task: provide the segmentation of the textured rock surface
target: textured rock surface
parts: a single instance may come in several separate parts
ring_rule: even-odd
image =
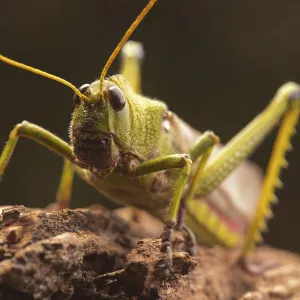
[[[270,261],[275,265],[260,275],[249,274],[234,263],[237,253],[217,247],[211,248],[198,247],[196,256],[192,259],[184,250],[184,236],[178,232],[174,236],[174,268],[171,276],[167,279],[162,276],[159,266],[163,257],[160,251],[160,240],[156,238],[161,230],[161,224],[146,214],[130,209],[123,209],[116,212],[112,212],[100,206],[85,209],[54,211],[28,209],[22,206],[3,207],[0,212],[0,299],[172,299],[300,299],[300,258],[293,254],[265,247],[257,250],[251,258],[252,262],[259,265]]]

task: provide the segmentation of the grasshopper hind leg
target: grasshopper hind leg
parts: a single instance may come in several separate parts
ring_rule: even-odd
[[[121,68],[120,73],[128,80],[131,85],[132,89],[137,93],[141,93],[141,66],[144,56],[144,52],[142,44],[134,41],[127,41],[123,47],[121,53]]]
[[[288,166],[285,157],[287,151],[291,149],[290,140],[295,131],[299,116],[300,110],[300,89],[291,93],[288,99],[289,105],[282,122],[276,139],[268,165],[260,199],[252,222],[249,228],[248,233],[242,247],[241,255],[238,262],[245,268],[252,273],[262,272],[274,265],[274,262],[267,262],[267,264],[263,266],[252,266],[247,261],[247,257],[251,252],[256,242],[262,241],[261,233],[267,229],[266,220],[272,216],[272,212],[270,208],[271,204],[277,201],[277,199],[274,193],[276,188],[282,187],[282,184],[279,178],[281,169]]]
[[[272,152],[268,166],[260,198],[255,211],[250,211],[253,216],[250,222],[246,236],[241,243],[241,253],[238,262],[246,265],[246,259],[253,249],[255,244],[262,241],[262,237],[261,233],[267,229],[266,220],[272,216],[271,204],[277,200],[274,194],[275,187],[282,187],[279,177],[281,168],[287,166],[285,155],[290,148],[290,139],[295,131],[295,127],[299,117],[300,109],[300,86],[292,82],[284,84],[278,91],[273,99],[266,109],[260,114],[225,145],[221,152],[215,158],[205,169],[197,187],[197,195],[202,196],[207,195],[220,185],[220,184],[240,163],[250,156],[259,145],[270,132],[279,122],[283,118]],[[194,211],[193,201],[187,201],[189,210]],[[226,235],[222,235],[220,242],[227,243]],[[261,271],[269,267],[269,263],[264,267],[263,265]],[[251,265],[247,269],[251,272]],[[210,231],[216,235],[217,232]]]

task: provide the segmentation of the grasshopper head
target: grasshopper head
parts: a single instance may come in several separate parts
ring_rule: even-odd
[[[88,166],[101,170],[114,168],[119,161],[121,153],[126,147],[121,141],[126,141],[126,136],[130,128],[128,102],[124,93],[119,86],[112,81],[108,80],[104,80],[104,85],[102,97],[100,91],[99,79],[91,84],[85,84],[79,89],[88,99],[80,99],[76,93],[74,99],[75,108],[71,124],[70,133],[70,137],[73,145],[74,153],[79,160]]]
[[[11,59],[0,54],[0,60],[11,65],[31,72],[58,82],[71,88],[75,93],[74,99],[75,107],[70,130],[70,136],[75,154],[79,160],[88,166],[101,170],[111,169],[115,167],[120,159],[121,153],[130,150],[128,143],[128,136],[134,125],[129,121],[134,119],[134,111],[131,119],[130,116],[129,104],[124,92],[114,81],[112,77],[105,81],[105,77],[110,66],[120,51],[122,47],[140,23],[151,9],[157,0],[149,0],[149,2],[131,25],[122,38],[109,58],[102,71],[100,79],[90,84],[85,84],[79,89],[69,82],[64,79],[54,75]]]

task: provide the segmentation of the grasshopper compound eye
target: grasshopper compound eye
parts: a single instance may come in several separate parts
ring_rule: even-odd
[[[78,106],[79,105],[81,100],[80,99],[79,95],[76,92],[73,97],[73,101],[75,106]],[[83,84],[78,90],[84,95],[87,89],[89,88],[90,84]]]
[[[108,90],[106,95],[112,107],[115,111],[121,111],[124,107],[126,103],[125,95],[123,93],[119,87],[115,86],[111,86]]]

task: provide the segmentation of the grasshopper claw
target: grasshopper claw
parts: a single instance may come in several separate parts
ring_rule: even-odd
[[[162,252],[165,253],[165,257],[157,266],[158,271],[161,273],[161,271],[163,272],[163,276],[166,277],[170,277],[171,273],[171,269],[173,264],[172,249],[171,242],[167,240],[166,240],[162,242],[161,249]]]
[[[167,241],[162,244],[161,251],[165,253],[166,254],[165,263],[165,267],[168,268],[172,266],[172,252],[171,243]]]
[[[165,242],[162,244],[161,251],[165,253],[166,255],[163,261],[159,264],[157,266],[158,271],[161,272],[162,270],[164,278],[165,277],[170,277],[172,269],[173,261],[172,256],[172,252],[171,243],[169,242]]]
[[[162,235],[162,240],[161,251],[165,253],[165,255],[164,262],[161,264],[157,266],[159,267],[157,268],[164,269],[164,273],[165,277],[169,277],[170,275],[170,271],[173,263],[172,252],[172,246],[171,242],[172,238],[172,232],[175,225],[175,221],[167,221],[165,224]]]
[[[169,268],[165,268],[164,271],[164,275],[166,278],[170,277],[171,273]]]

